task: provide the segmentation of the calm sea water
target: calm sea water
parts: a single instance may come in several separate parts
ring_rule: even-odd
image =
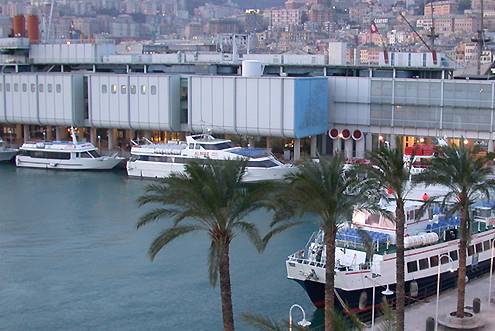
[[[135,200],[142,193],[147,181],[131,180],[120,172],[67,172],[21,169],[1,164],[0,172],[0,330],[221,330],[219,289],[209,287],[207,268],[208,241],[204,234],[192,234],[175,241],[161,253],[152,264],[146,254],[149,243],[168,224],[166,220],[138,231],[134,225],[144,210],[137,207]],[[304,225],[282,234],[274,239],[263,254],[258,254],[252,245],[242,237],[234,242],[231,253],[233,296],[237,327],[240,331],[253,329],[239,321],[242,312],[261,313],[278,320],[285,319],[292,303],[300,303],[310,315],[315,311],[300,285],[286,279],[284,260],[288,254],[303,247],[315,225]],[[271,215],[261,211],[249,216],[265,229]]]

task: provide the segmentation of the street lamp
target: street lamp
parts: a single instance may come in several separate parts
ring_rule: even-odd
[[[488,304],[491,304],[492,283],[493,268],[494,250],[494,246],[495,240],[491,240],[491,251],[490,270],[489,285],[488,300]]]
[[[380,274],[372,273],[371,277],[370,279],[366,274],[365,278],[368,278],[372,283],[372,308],[371,327],[371,331],[374,331],[375,313],[375,287],[376,283],[373,279],[373,278],[377,278],[381,276]],[[386,289],[382,291],[382,295],[388,296],[393,294],[394,292],[393,291],[389,289],[389,285],[387,283],[386,288]]]
[[[436,302],[435,323],[435,331],[439,330],[438,329],[438,317],[439,311],[438,313],[439,307],[439,302],[440,282],[440,274],[441,270],[442,260],[443,257],[447,257],[453,266],[454,262],[452,258],[451,258],[449,254],[446,253],[439,256],[437,272],[437,285]],[[452,266],[449,269],[450,272],[454,272],[454,270]]]
[[[101,136],[99,135],[97,136],[98,144],[98,148],[101,152]]]
[[[311,322],[307,321],[305,317],[305,312],[303,308],[299,305],[298,304],[294,304],[290,307],[289,314],[289,331],[292,331],[292,324],[293,326],[292,317],[292,310],[295,308],[299,308],[301,311],[303,315],[303,319],[301,321],[297,322],[298,325],[302,327],[307,327],[311,325]]]

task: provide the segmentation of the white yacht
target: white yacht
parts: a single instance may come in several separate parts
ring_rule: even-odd
[[[0,162],[5,161],[9,161],[14,158],[18,151],[17,149],[9,148],[6,147],[2,139],[0,139]]]
[[[108,170],[113,168],[119,164],[123,159],[115,154],[111,156],[101,156],[94,145],[90,143],[78,143],[74,130],[71,130],[72,141],[38,142],[29,142],[22,145],[19,153],[16,157],[16,165],[20,167],[40,168],[49,169],[82,170]]]
[[[281,180],[287,174],[297,169],[291,165],[283,164],[273,156],[273,154],[266,149],[256,148],[251,148],[233,147],[230,140],[213,138],[213,136],[206,134],[197,135],[187,136],[185,142],[178,142],[163,144],[155,144],[147,140],[147,144],[140,145],[133,141],[133,146],[131,150],[131,158],[127,163],[127,172],[129,176],[155,178],[167,177],[174,173],[179,173],[183,171],[186,164],[192,161],[204,162],[207,159],[225,160],[234,159],[247,159],[247,165],[246,172],[243,178],[243,182],[250,182],[270,180]]]

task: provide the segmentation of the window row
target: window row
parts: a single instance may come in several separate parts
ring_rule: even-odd
[[[28,91],[28,84],[26,83],[18,84],[20,83],[13,83],[13,90],[14,92],[18,92],[20,87],[21,88],[23,93]],[[37,84],[33,83],[31,83],[30,85],[29,83],[30,90],[32,93],[36,92],[36,86]],[[53,84],[49,83],[48,85],[47,83],[47,92],[52,94],[53,90]],[[62,89],[60,84],[55,84],[55,90],[57,93],[61,93]],[[11,84],[9,83],[5,83],[5,89],[6,93],[11,91]],[[43,94],[44,90],[44,84],[40,83],[41,84],[38,84],[38,91]],[[0,92],[2,92],[4,87],[2,83],[0,83]]]
[[[140,85],[130,85],[130,88],[127,84],[123,84],[121,85],[120,86],[120,93],[123,94],[127,94],[129,88],[130,93],[134,95],[135,94],[137,93],[137,88],[139,87],[140,92],[143,96],[147,93],[148,85],[144,84]],[[118,93],[119,86],[116,84],[111,84],[107,86],[106,84],[102,84],[101,87],[101,93],[104,94],[108,93],[108,87],[113,95]],[[150,92],[153,96],[157,94],[157,86],[155,85],[151,85],[150,88]]]
[[[407,272],[410,273],[415,272],[419,270],[424,270],[430,268],[437,267],[439,263],[439,257],[440,256],[436,255],[429,258],[425,258],[418,260],[407,262]],[[468,256],[474,255],[490,249],[490,241],[486,239],[486,241],[478,243],[474,245],[470,245],[467,250]],[[458,260],[458,250],[453,250],[448,253],[453,262]],[[440,264],[446,264],[450,262],[450,258],[443,256]]]

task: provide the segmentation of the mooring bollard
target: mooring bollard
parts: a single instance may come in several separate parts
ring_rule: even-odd
[[[474,298],[473,301],[473,312],[477,314],[480,313],[481,307],[481,302],[480,298]]]
[[[431,316],[426,319],[426,331],[434,331],[435,329],[435,319]]]

